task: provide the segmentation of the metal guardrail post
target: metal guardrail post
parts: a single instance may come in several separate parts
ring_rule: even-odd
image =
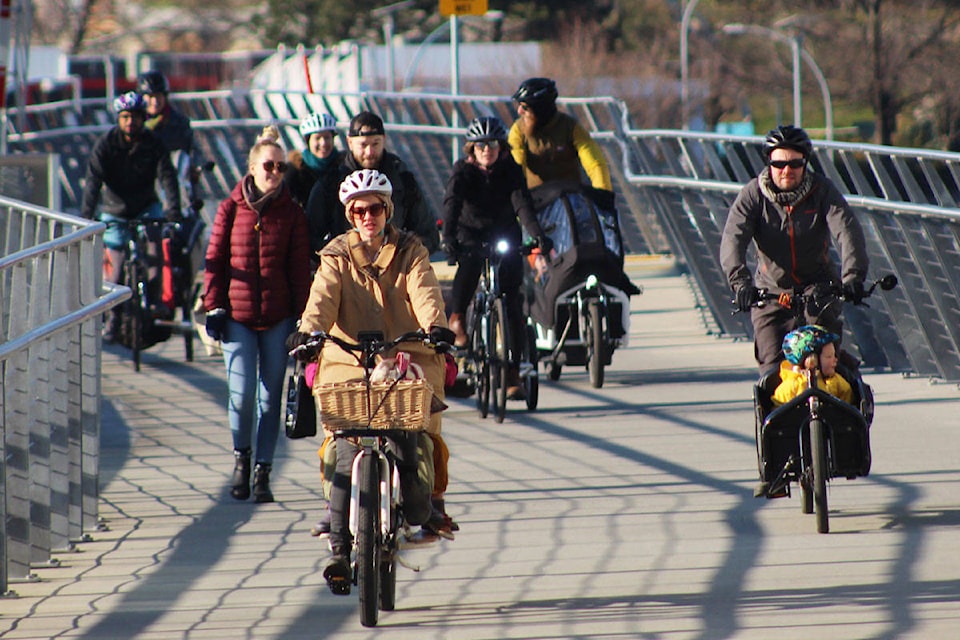
[[[100,403],[100,315],[131,295],[127,288],[102,289],[103,226],[5,198],[0,198],[4,224],[0,225],[0,298],[10,301],[0,318],[0,496],[0,594],[7,594],[10,583],[39,580],[33,569],[59,564],[51,554],[73,549],[73,543],[98,526]]]

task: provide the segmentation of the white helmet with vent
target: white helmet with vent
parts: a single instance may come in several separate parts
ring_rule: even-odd
[[[299,126],[299,131],[304,139],[308,139],[311,134],[329,131],[336,133],[337,129],[336,120],[330,115],[326,113],[313,113],[302,120]]]
[[[391,182],[383,173],[372,169],[362,169],[353,172],[344,179],[340,186],[339,193],[339,200],[345,205],[354,198],[361,195],[374,194],[382,196],[389,202],[393,191]]]

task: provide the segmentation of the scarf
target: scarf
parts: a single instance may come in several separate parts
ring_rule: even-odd
[[[782,206],[788,207],[793,206],[807,197],[811,190],[813,181],[809,168],[805,169],[803,178],[800,184],[796,189],[789,191],[782,191],[774,184],[767,167],[764,167],[758,177],[760,190],[763,196],[772,202]]]
[[[164,109],[158,114],[152,118],[146,119],[144,125],[146,129],[153,131],[159,128],[163,125],[172,109],[172,107],[168,102],[164,107]]]
[[[247,205],[258,214],[258,221],[257,226],[259,227],[263,212],[276,197],[280,193],[280,188],[275,189],[263,194],[256,185],[252,175],[248,174],[242,180],[241,185],[243,196]]]
[[[304,164],[318,174],[322,174],[337,156],[336,152],[333,152],[325,158],[319,158],[313,154],[309,149],[305,148],[302,152],[302,159]]]

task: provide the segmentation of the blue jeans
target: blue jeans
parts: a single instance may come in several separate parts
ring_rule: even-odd
[[[294,320],[291,316],[266,330],[255,331],[240,323],[228,319],[222,343],[223,355],[227,373],[228,391],[228,417],[233,439],[234,449],[247,449],[252,447],[254,426],[256,425],[256,436],[255,459],[257,463],[272,464],[280,429],[281,411],[283,400],[283,383],[289,359],[285,345],[285,340],[294,327]]]

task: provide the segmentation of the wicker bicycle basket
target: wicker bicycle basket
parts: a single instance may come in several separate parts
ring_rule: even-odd
[[[327,430],[348,429],[396,429],[418,431],[425,429],[429,423],[433,388],[425,379],[370,383],[370,394],[369,411],[373,413],[372,419],[368,416],[367,385],[362,381],[356,381],[322,384],[315,393],[319,399],[320,419]]]

